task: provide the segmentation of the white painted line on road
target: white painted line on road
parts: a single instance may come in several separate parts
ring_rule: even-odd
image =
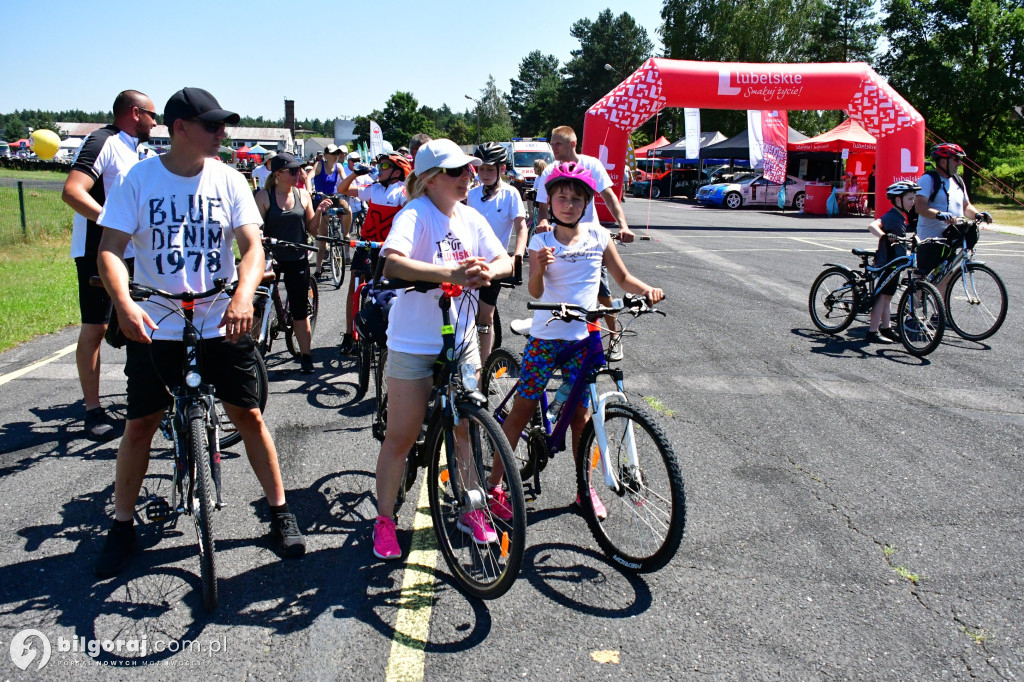
[[[404,573],[392,643],[385,679],[389,682],[395,681],[424,680],[425,646],[429,639],[430,623],[434,591],[434,578],[437,556],[436,540],[429,508],[429,488],[424,469],[424,479],[421,484],[413,526],[413,537]]]
[[[826,245],[818,242],[803,238],[793,237],[789,237],[789,239],[800,242],[823,248],[840,251],[845,251],[849,250],[849,247],[844,248]]]
[[[60,358],[75,351],[77,347],[77,342],[55,352],[52,356],[36,362],[19,370],[6,374],[0,376],[0,386],[12,381]]]

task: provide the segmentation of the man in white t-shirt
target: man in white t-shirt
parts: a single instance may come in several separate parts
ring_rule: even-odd
[[[254,186],[254,189],[262,189],[265,184],[266,178],[271,174],[270,169],[270,162],[277,154],[272,151],[267,153],[264,159],[264,163],[253,170],[251,174]]]
[[[556,165],[564,163],[577,163],[586,168],[594,179],[599,193],[620,229],[619,238],[624,243],[631,243],[636,238],[629,228],[620,202],[612,186],[612,182],[600,160],[590,156],[576,153],[577,136],[570,126],[561,126],[552,130],[551,144],[556,163],[548,165],[543,173],[536,180],[534,186],[537,192],[538,221],[536,232],[544,232],[552,229],[549,220],[548,197],[544,184]],[[608,361],[621,361],[623,357],[620,334],[612,332],[607,354]],[[602,268],[602,274],[598,300],[604,306],[610,307],[612,303],[607,271]],[[591,202],[588,206],[581,223],[599,223],[596,213],[595,202]],[[610,316],[605,319],[611,329],[616,329],[614,317]]]
[[[477,210],[486,219],[501,243],[506,249],[514,230],[515,242],[513,254],[521,275],[521,262],[526,249],[528,233],[525,220],[526,210],[518,190],[501,180],[501,174],[506,167],[507,153],[504,147],[496,142],[490,142],[477,146],[474,157],[481,159],[482,163],[476,170],[480,184],[468,191],[467,205]],[[502,284],[497,281],[480,290],[479,309],[477,315],[477,329],[480,342],[481,363],[486,363],[493,346],[492,328],[495,308]]]
[[[177,306],[156,296],[140,304],[131,299],[128,273],[121,255],[130,241],[135,246],[135,282],[173,293],[211,290],[217,278],[239,282],[233,296],[195,301],[194,322],[200,334],[199,371],[205,381],[214,385],[223,407],[242,436],[248,459],[262,487],[271,513],[270,541],[279,555],[295,557],[305,553],[305,543],[292,513],[288,510],[274,443],[260,412],[256,382],[256,357],[251,336],[254,292],[263,275],[265,259],[258,228],[262,221],[250,188],[241,173],[216,160],[226,125],[237,125],[239,115],[222,109],[211,94],[199,88],[185,88],[172,95],[163,110],[172,143],[169,153],[139,163],[118,179],[97,222],[104,227],[99,248],[99,269],[126,338],[127,422],[117,455],[117,474],[114,487],[114,522],[94,571],[103,578],[123,571],[137,547],[132,523],[141,486],[147,470],[152,439],[172,399],[165,386],[180,382],[183,350],[182,335],[184,320],[160,305]],[[242,260],[236,268],[231,242],[237,241]]]
[[[147,155],[139,146],[150,139],[151,130],[156,124],[156,114],[152,100],[137,90],[125,90],[116,97],[113,106],[114,123],[91,133],[80,147],[63,189],[62,200],[76,211],[73,222],[71,252],[78,275],[81,322],[76,353],[76,362],[85,404],[85,433],[88,438],[107,442],[119,434],[100,403],[99,382],[101,370],[101,347],[112,310],[110,298],[104,289],[90,286],[89,279],[98,274],[96,261],[102,229],[95,222],[101,211],[107,195],[118,176]],[[133,256],[130,248],[125,257],[130,260]]]

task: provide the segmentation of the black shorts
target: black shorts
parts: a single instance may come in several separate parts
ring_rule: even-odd
[[[308,294],[310,274],[308,261],[304,258],[299,261],[278,261],[278,266],[288,298],[289,306],[293,320],[303,320],[310,316]]]
[[[364,281],[372,278],[376,270],[380,249],[372,249],[368,247],[358,247],[352,252],[351,267],[352,273],[363,273],[363,277]]]
[[[173,402],[167,386],[181,385],[182,378],[184,344],[180,341],[153,341],[150,345],[129,341],[125,344],[127,356],[124,371],[127,378],[127,419],[137,419],[167,409]],[[236,344],[228,343],[224,337],[201,341],[198,361],[199,371],[205,382],[214,384],[216,397],[223,402],[245,408],[259,408],[257,369],[253,339],[246,334]]]
[[[479,289],[479,299],[481,303],[487,304],[493,307],[496,305],[501,289],[501,281],[494,281],[489,286]]]
[[[75,258],[78,281],[79,304],[82,324],[108,324],[112,313],[112,302],[104,288],[91,286],[90,281],[91,277],[99,275],[96,254]],[[131,276],[133,272],[134,259],[127,259],[126,263]]]
[[[952,255],[953,252],[951,248],[943,244],[936,242],[927,242],[919,245],[917,249],[917,270],[924,275],[931,273],[936,267]]]

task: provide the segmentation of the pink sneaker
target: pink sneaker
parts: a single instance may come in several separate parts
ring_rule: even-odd
[[[590,485],[590,497],[593,508],[597,518],[601,521],[605,520],[607,517],[607,511],[599,497],[594,487]],[[581,503],[579,495],[576,500],[576,504],[580,505]]]
[[[489,510],[492,515],[499,519],[506,521],[512,520],[513,514],[508,496],[502,486],[498,485],[491,489],[490,493],[491,499],[489,503]]]
[[[377,516],[373,532],[373,552],[376,557],[386,560],[392,560],[401,558],[401,551],[396,534],[396,525],[393,519],[381,516]]]
[[[484,512],[480,510],[475,510],[462,515],[457,522],[457,528],[463,532],[471,535],[475,543],[479,545],[485,545],[491,543],[496,542],[498,538],[497,534],[489,523]]]

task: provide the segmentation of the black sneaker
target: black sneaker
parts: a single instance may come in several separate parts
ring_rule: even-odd
[[[872,332],[870,331],[865,334],[864,341],[865,343],[874,344],[880,344],[885,345],[893,342],[885,336],[880,335],[878,332]]]
[[[95,565],[94,570],[95,575],[100,578],[108,578],[121,572],[128,564],[137,547],[137,540],[134,525],[123,527],[115,523],[108,532],[104,547]]]
[[[899,336],[897,332],[890,327],[881,328],[878,333],[882,336],[894,342],[899,342]]]
[[[274,549],[280,556],[288,558],[300,557],[306,552],[305,540],[299,529],[294,515],[291,511],[278,514],[272,514],[270,531],[269,535]]]
[[[307,354],[303,354],[300,358],[300,374],[313,374],[315,371],[311,355]]]
[[[351,334],[344,334],[340,349],[341,356],[342,355],[350,356],[355,354],[355,345],[354,340]]]
[[[105,411],[103,407],[98,407],[91,410],[86,410],[84,421],[84,430],[86,437],[92,440],[106,442],[114,439],[118,437],[118,433],[114,422]]]

